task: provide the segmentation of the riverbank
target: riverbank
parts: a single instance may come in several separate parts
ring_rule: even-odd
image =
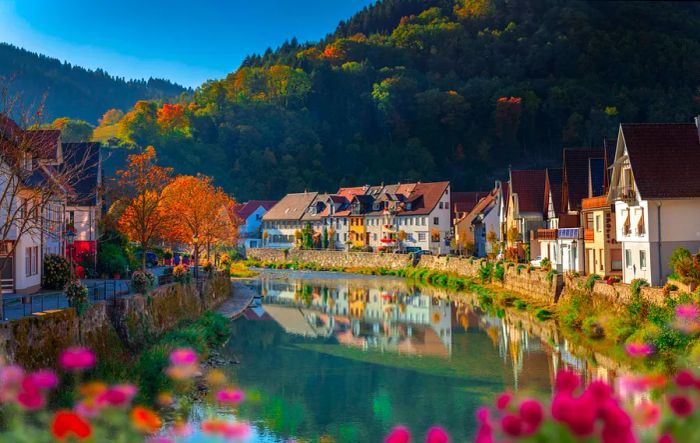
[[[481,304],[501,316],[506,310],[527,311],[540,321],[554,320],[568,340],[598,360],[607,359],[640,371],[673,372],[678,364],[688,364],[688,358],[700,358],[700,342],[695,331],[691,334],[677,330],[670,323],[677,305],[696,301],[697,295],[669,292],[639,284],[633,285],[607,284],[593,278],[583,278],[573,275],[563,276],[511,263],[491,263],[483,260],[448,257],[423,256],[417,261],[409,261],[406,255],[318,251],[269,251],[251,250],[250,256],[256,257],[250,264],[275,268],[320,270],[406,277],[423,283],[456,291],[472,291],[478,294]],[[632,358],[625,352],[628,344],[649,343],[656,352],[651,358],[643,360]],[[358,263],[379,263],[383,266],[350,266]],[[371,261],[361,259],[367,255],[375,256]],[[320,261],[297,261],[301,258],[316,259]]]

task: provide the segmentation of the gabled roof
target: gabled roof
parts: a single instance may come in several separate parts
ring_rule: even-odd
[[[0,138],[8,139],[12,138],[17,137],[23,132],[19,125],[12,119],[6,115],[0,112]]]
[[[431,213],[437,205],[440,199],[449,186],[450,182],[448,181],[441,181],[443,182],[420,183],[416,183],[409,197],[409,202],[411,202],[411,210],[404,209],[398,215],[425,215]]]
[[[264,208],[266,212],[270,210],[277,202],[273,200],[251,200],[243,203],[235,204],[234,211],[239,218],[243,220],[247,219],[251,215],[260,207]]]
[[[321,220],[324,215],[327,215],[327,206],[326,202],[330,194],[324,193],[318,193],[307,208],[303,216],[302,215],[302,220],[311,222]],[[314,208],[315,208],[315,212],[312,212]]]
[[[545,183],[545,170],[511,170],[510,192],[518,196],[519,211],[523,212],[544,213],[545,209],[543,206],[543,199]]]
[[[700,179],[698,175],[700,168],[700,140],[697,126],[691,123],[686,124],[621,124],[620,129],[629,157],[636,185],[643,199],[693,198],[700,197]]]
[[[603,148],[565,148],[563,154],[563,170],[564,168],[562,210],[565,212],[569,210],[581,210],[581,200],[590,196],[588,194],[589,174],[589,159],[594,158],[603,159],[605,154]]]
[[[562,211],[562,192],[563,172],[563,168],[548,168],[546,171],[546,190],[550,192],[544,194],[544,211],[547,213],[549,201],[549,194],[551,194],[555,214],[560,214]]]
[[[307,209],[317,196],[318,192],[305,192],[301,193],[292,193],[286,195],[280,200],[263,216],[263,220],[301,220]]]
[[[34,148],[39,159],[44,160],[58,160],[59,150],[61,145],[60,141],[61,131],[57,129],[34,129],[26,131],[25,139],[25,143]]]
[[[82,142],[78,143],[63,143],[64,159],[67,167],[78,172],[77,178],[70,184],[73,191],[69,200],[69,205],[84,206],[91,206],[97,204],[97,200],[101,176],[101,165],[100,144],[96,142]]]
[[[456,192],[452,191],[450,199],[450,204],[452,212],[452,219],[456,218],[458,213],[469,213],[483,197],[489,195],[489,192],[474,191],[470,192]]]
[[[589,188],[588,197],[600,196],[604,195],[607,187],[606,184],[607,180],[606,179],[608,172],[605,168],[605,159],[601,158],[591,158],[589,161]]]
[[[365,186],[351,187],[344,187],[340,188],[335,194],[339,196],[344,197],[350,202],[355,195],[365,194],[370,189],[369,185],[363,185]]]

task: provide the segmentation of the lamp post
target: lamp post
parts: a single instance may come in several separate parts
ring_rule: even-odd
[[[69,227],[66,231],[66,241],[68,245],[68,249],[70,268],[70,277],[72,281],[74,277],[73,252],[73,246],[76,235],[74,229]]]
[[[198,235],[196,232],[193,236],[194,254],[194,273],[195,281],[197,281],[198,277]]]

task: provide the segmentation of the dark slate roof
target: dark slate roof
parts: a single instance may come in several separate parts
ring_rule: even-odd
[[[545,184],[545,170],[511,170],[510,192],[518,195],[519,212],[525,212],[544,213],[545,209],[543,206],[543,199]]]
[[[97,204],[101,165],[100,144],[95,142],[82,142],[78,143],[63,143],[64,161],[69,169],[75,168],[80,171],[79,176],[70,185],[73,190],[72,195],[69,200],[70,205],[84,206],[89,206]]]
[[[621,131],[629,156],[636,184],[643,199],[690,198],[700,197],[700,179],[698,173],[700,169],[700,141],[697,125],[690,123],[688,124],[621,124]]]
[[[589,197],[600,196],[604,195],[606,190],[606,180],[605,178],[608,172],[605,169],[605,160],[601,158],[590,158],[589,163],[590,189],[590,193]]]
[[[38,157],[43,160],[57,160],[60,141],[61,131],[56,129],[36,129],[27,131],[25,141],[30,144],[31,147],[35,149]]]
[[[562,211],[562,194],[563,172],[563,168],[548,168],[547,173],[548,187],[552,197],[555,214],[560,214]],[[544,208],[545,213],[548,209],[549,195],[545,195]]]
[[[5,114],[0,113],[0,138],[10,139],[11,138],[18,137],[22,132],[22,130],[16,122]]]
[[[589,160],[592,158],[604,159],[604,150],[601,148],[565,148],[563,155],[563,167],[564,171],[562,208],[564,212],[569,208],[572,210],[580,210],[581,206],[581,200],[588,197],[589,169]]]
[[[450,204],[452,212],[452,219],[456,219],[457,213],[470,213],[481,199],[489,195],[489,192],[474,191],[470,192],[456,192],[452,191],[450,198]]]

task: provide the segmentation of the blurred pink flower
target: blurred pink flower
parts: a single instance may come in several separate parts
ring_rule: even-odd
[[[684,369],[676,373],[674,380],[676,384],[680,387],[694,387],[698,381],[690,370]]]
[[[222,429],[222,433],[225,438],[232,439],[244,439],[251,435],[251,427],[248,423],[244,422],[226,422]]]
[[[62,352],[59,358],[59,363],[64,369],[71,370],[80,371],[88,369],[94,366],[96,362],[96,356],[90,349],[83,347],[70,347]]]
[[[100,408],[94,399],[90,398],[91,399],[86,399],[79,402],[75,405],[75,412],[84,417],[92,418],[98,416],[100,413]]]
[[[384,440],[384,443],[409,443],[411,439],[410,431],[406,427],[402,426],[396,426],[389,433]]]
[[[24,370],[20,366],[14,365],[11,365],[0,368],[0,401],[5,402],[15,400],[17,395],[22,387],[25,376]]]
[[[425,442],[428,443],[447,443],[450,441],[449,436],[445,430],[445,429],[439,426],[432,426],[428,431]]]
[[[657,424],[659,420],[661,412],[660,407],[656,403],[646,400],[638,404],[635,409],[635,415],[636,415],[638,424],[642,427],[645,428],[651,427]]]
[[[526,424],[526,433],[533,433],[539,426],[544,418],[544,413],[542,405],[538,400],[532,399],[526,399],[521,402],[519,409],[520,416]]]
[[[506,409],[509,403],[512,398],[512,394],[505,392],[500,394],[499,394],[496,399],[496,405],[497,409],[502,410]]]
[[[188,422],[182,421],[178,421],[173,424],[171,431],[172,434],[177,437],[186,437],[192,434],[192,426]]]
[[[96,402],[99,404],[103,404],[111,406],[124,406],[129,404],[137,392],[137,388],[133,385],[127,384],[119,384],[121,385],[116,385],[109,388],[105,391],[99,394],[96,398]]]
[[[216,398],[218,402],[226,404],[238,404],[243,400],[245,396],[243,391],[236,389],[221,389],[216,394]]]
[[[171,352],[170,356],[170,360],[173,365],[191,365],[197,363],[197,355],[193,349],[189,348],[177,348]]]
[[[687,320],[693,320],[697,319],[698,315],[700,312],[696,304],[688,303],[690,304],[680,304],[675,307],[675,313],[677,317]]]
[[[668,403],[670,407],[674,414],[678,416],[683,417],[690,415],[693,411],[694,405],[691,399],[686,396],[682,395],[673,395],[668,397]]]
[[[43,408],[45,406],[46,402],[45,396],[38,389],[34,388],[24,389],[17,395],[17,401],[24,409],[31,410],[35,410]]]
[[[556,379],[556,391],[561,392],[572,393],[580,384],[580,378],[578,374],[571,370],[563,370],[558,372]]]
[[[58,385],[58,377],[54,371],[47,369],[43,369],[31,373],[26,376],[23,381],[23,385],[30,385],[37,389],[52,389]]]
[[[520,417],[513,414],[506,414],[501,420],[501,426],[504,432],[508,435],[512,437],[517,437],[521,436],[524,432],[524,425],[523,421]]]
[[[651,344],[645,343],[628,343],[625,347],[627,354],[634,357],[645,357],[650,355],[654,352],[654,348]]]

